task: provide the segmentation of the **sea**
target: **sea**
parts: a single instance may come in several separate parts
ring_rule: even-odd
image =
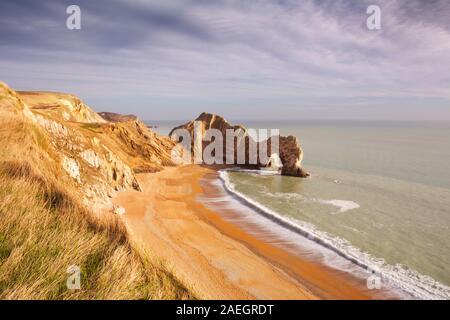
[[[272,218],[270,223],[277,223],[281,234],[284,229],[297,230],[298,234],[326,248],[330,251],[379,275],[391,285],[405,292],[405,297],[424,299],[450,299],[450,123],[440,122],[386,122],[352,121],[231,121],[254,129],[279,129],[282,135],[293,135],[298,138],[304,152],[302,166],[312,175],[305,179],[236,168],[220,171],[221,184],[229,195],[257,209],[254,214]],[[157,132],[167,135],[171,128],[183,122],[149,122]],[[326,262],[333,267],[333,259],[327,258]],[[296,241],[303,241],[300,236]]]

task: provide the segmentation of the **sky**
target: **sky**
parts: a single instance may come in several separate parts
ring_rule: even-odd
[[[16,90],[44,90],[74,93],[96,110],[135,114],[145,120],[185,120],[195,118],[202,110],[223,115],[228,119],[349,120],[450,120],[450,0],[303,0],[129,0],[53,0],[1,0],[0,5],[0,79]],[[73,3],[81,8],[81,30],[68,30],[66,7]],[[377,4],[381,10],[381,30],[369,30],[366,25],[368,5]]]

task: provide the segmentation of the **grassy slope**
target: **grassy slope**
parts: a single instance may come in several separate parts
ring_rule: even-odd
[[[28,121],[20,114],[4,108],[0,108],[0,212],[0,299],[170,299],[193,298],[192,294],[167,271],[161,263],[153,261],[147,254],[138,254],[129,242],[124,228],[112,214],[106,221],[95,218],[78,203],[77,191],[61,170],[60,166],[53,162],[47,136],[37,127]],[[71,291],[66,288],[67,268],[71,265],[80,265],[82,274],[81,290]]]

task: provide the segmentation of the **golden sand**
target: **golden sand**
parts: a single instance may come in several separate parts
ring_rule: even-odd
[[[125,208],[126,212],[123,217],[133,239],[142,245],[156,257],[164,261],[182,282],[194,289],[200,298],[209,299],[369,299],[376,297],[365,288],[361,282],[350,278],[335,270],[291,254],[286,250],[274,246],[246,233],[236,225],[222,219],[219,213],[212,211],[195,199],[201,194],[208,196],[209,190],[204,190],[198,181],[203,177],[214,174],[216,170],[194,165],[178,167],[169,167],[158,173],[142,174],[138,178],[144,192],[129,191],[122,193],[115,199],[115,203]]]

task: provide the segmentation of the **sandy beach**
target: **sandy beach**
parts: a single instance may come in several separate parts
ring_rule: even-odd
[[[245,232],[238,225],[230,223],[221,217],[220,213],[212,211],[197,200],[199,195],[206,196],[214,191],[199,183],[202,178],[216,179],[216,170],[194,165],[178,167],[169,167],[158,173],[141,174],[138,178],[144,192],[129,191],[120,193],[114,202],[127,210],[123,218],[133,239],[158,259],[164,261],[179,279],[194,290],[199,298],[206,299],[367,299],[380,298],[380,293],[375,294],[367,289],[361,280],[351,278],[343,273],[292,254]]]

